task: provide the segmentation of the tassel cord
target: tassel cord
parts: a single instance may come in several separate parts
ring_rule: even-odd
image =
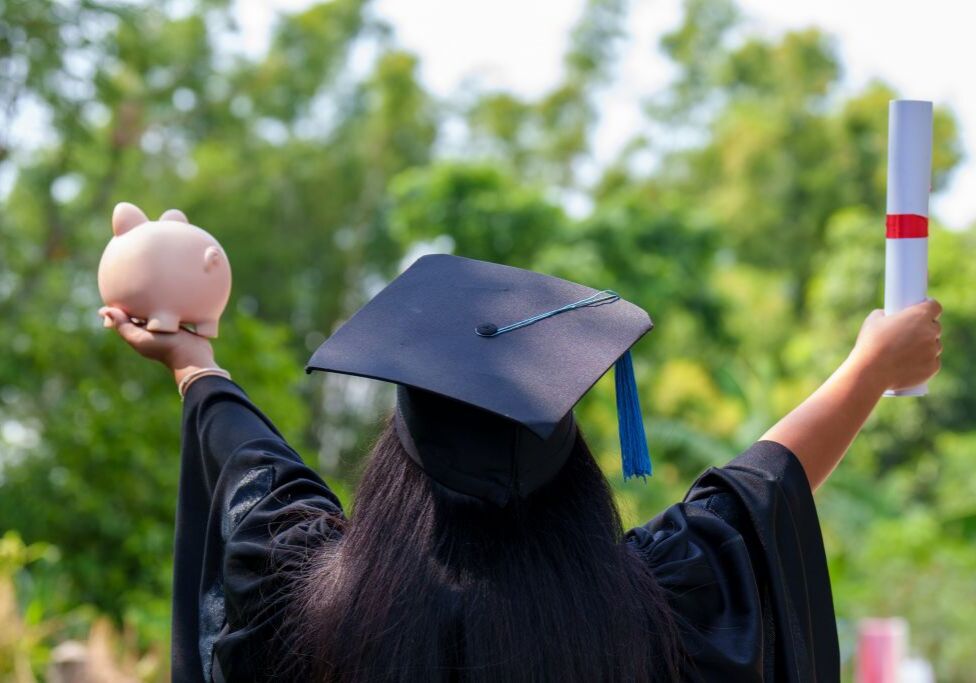
[[[635,476],[645,478],[653,473],[644,429],[643,420],[630,351],[629,350],[616,362],[614,371],[620,443],[623,473],[625,480]]]

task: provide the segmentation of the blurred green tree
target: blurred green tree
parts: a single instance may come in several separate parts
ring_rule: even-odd
[[[71,613],[74,626],[101,611],[131,625],[142,648],[167,641],[180,408],[170,381],[100,329],[94,275],[115,201],[136,201],[155,214],[173,205],[218,235],[232,258],[235,291],[217,348],[219,358],[344,497],[390,397],[386,389],[333,377],[306,379],[300,371],[307,354],[414,255],[433,248],[537,269],[619,291],[651,312],[657,328],[634,352],[656,470],[652,485],[619,482],[612,382],[601,381],[577,408],[588,436],[614,484],[627,522],[638,524],[680,497],[693,475],[745,447],[824,379],[850,348],[864,314],[881,302],[887,101],[897,94],[880,82],[848,97],[839,89],[842,69],[832,37],[814,29],[761,37],[749,34],[731,0],[686,0],[683,21],[660,42],[676,73],[673,82],[647,100],[647,119],[618,157],[591,182],[586,172],[601,88],[612,81],[629,8],[623,0],[589,0],[570,38],[560,81],[534,99],[502,91],[460,93],[446,102],[430,95],[419,80],[419,65],[364,0],[333,0],[277,17],[267,52],[250,56],[226,48],[234,13],[220,0],[175,3],[0,0],[0,531],[15,529],[28,544],[53,543],[62,551],[58,562],[16,567],[16,580],[30,583],[27,624]],[[867,614],[903,614],[914,627],[913,644],[936,663],[940,680],[963,681],[976,664],[967,609],[972,600],[976,519],[966,458],[972,449],[976,403],[968,349],[976,338],[976,304],[968,290],[974,232],[934,225],[930,266],[931,291],[945,303],[945,365],[926,400],[885,400],[835,475],[818,496],[847,654],[854,620]],[[933,189],[944,187],[962,152],[951,113],[936,110]],[[29,657],[41,667],[51,636],[47,635]]]

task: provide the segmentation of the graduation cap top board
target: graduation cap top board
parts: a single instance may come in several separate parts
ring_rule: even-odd
[[[625,476],[650,474],[650,465],[629,352],[630,347],[653,327],[647,312],[608,290],[601,291],[532,271],[449,255],[431,255],[420,258],[348,320],[314,352],[305,368],[374,378],[398,384],[395,428],[408,454],[430,476],[450,489],[503,505],[515,496],[524,497],[553,478],[570,454],[577,435],[571,409],[602,375],[614,364]]]

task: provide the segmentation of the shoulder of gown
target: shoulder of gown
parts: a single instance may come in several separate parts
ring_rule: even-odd
[[[173,682],[270,680],[279,657],[270,656],[282,624],[294,573],[300,570],[310,552],[329,539],[338,537],[343,513],[339,500],[315,472],[309,469],[239,386],[221,377],[204,377],[191,384],[184,401],[182,455],[175,544],[172,662]]]
[[[707,681],[839,681],[839,647],[825,552],[813,498],[805,472],[794,454],[776,441],[758,441],[724,467],[707,469],[694,483],[684,499],[645,525],[629,531],[624,539],[648,562],[657,580],[668,595],[681,631],[681,641],[688,655],[689,678]]]

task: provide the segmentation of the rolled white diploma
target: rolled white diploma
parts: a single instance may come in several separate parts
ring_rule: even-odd
[[[895,313],[926,298],[928,273],[928,203],[931,184],[931,158],[933,107],[931,102],[914,100],[892,100],[889,106],[889,120],[886,239],[885,294],[884,310],[886,314]],[[884,393],[888,396],[918,396],[927,394],[927,384]]]

